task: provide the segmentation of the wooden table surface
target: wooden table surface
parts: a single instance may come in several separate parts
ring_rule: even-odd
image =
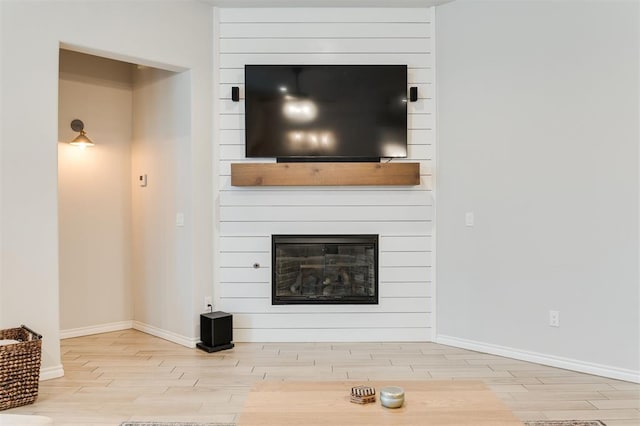
[[[262,382],[255,385],[249,394],[237,426],[328,425],[397,425],[401,426],[450,425],[490,425],[495,426],[510,425],[523,425],[483,382],[471,381],[383,381],[359,382],[353,381],[329,382]],[[402,408],[388,409],[380,405],[379,392],[383,386],[401,386],[405,391],[405,402]],[[351,403],[349,399],[351,386],[366,385],[376,387],[376,403],[362,405]]]

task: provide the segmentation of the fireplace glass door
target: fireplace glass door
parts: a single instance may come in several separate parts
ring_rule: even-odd
[[[378,235],[273,235],[272,240],[272,304],[378,304]]]

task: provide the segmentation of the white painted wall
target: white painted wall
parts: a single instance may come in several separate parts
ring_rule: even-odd
[[[62,331],[133,320],[131,265],[131,144],[132,122],[132,64],[61,49],[58,114],[58,190],[59,244],[60,327]],[[70,123],[75,117],[85,122],[85,131],[96,144],[93,148],[81,149],[67,143],[79,134],[70,129]]]
[[[134,319],[143,326],[189,338],[193,337],[194,289],[189,284],[194,277],[189,263],[193,255],[193,223],[192,194],[185,189],[189,187],[192,164],[189,143],[191,137],[190,120],[190,96],[189,89],[191,82],[189,72],[178,73],[144,67],[135,70],[133,97],[133,227]],[[176,227],[176,217],[179,212],[185,216],[185,226]],[[135,178],[147,174],[147,187],[141,187]],[[195,341],[185,344],[195,345]]]
[[[239,341],[424,341],[432,338],[431,248],[433,201],[431,190],[431,172],[433,168],[434,120],[432,9],[360,8],[296,8],[242,9],[224,8],[219,10],[218,80],[219,164],[219,182],[217,196],[219,207],[219,272],[215,290],[216,308],[234,313],[234,340]],[[244,159],[244,102],[233,103],[230,98],[232,86],[240,86],[241,98],[244,98],[244,64],[407,64],[409,86],[419,86],[420,101],[409,104],[409,156],[406,161],[420,161],[422,177],[420,186],[395,188],[370,187],[242,188],[230,186],[230,166],[231,162],[256,161]],[[380,305],[271,305],[271,234],[320,234],[356,233],[380,235]],[[256,262],[263,266],[259,269],[251,267]]]
[[[189,69],[190,78],[190,127],[189,154],[192,159],[189,182],[182,190],[189,193],[192,201],[192,247],[185,253],[176,250],[175,257],[188,261],[192,280],[179,284],[194,294],[188,320],[191,325],[188,337],[197,337],[198,315],[203,295],[211,292],[213,254],[211,244],[213,213],[211,202],[212,186],[211,136],[212,128],[212,47],[211,6],[197,1],[127,2],[97,1],[88,2],[58,1],[4,1],[0,3],[1,13],[2,99],[3,124],[1,130],[0,178],[2,255],[0,274],[0,328],[26,323],[44,335],[42,378],[62,375],[59,350],[57,172],[58,52],[61,42],[87,53],[180,71]]]
[[[4,9],[0,3],[0,130],[4,128],[4,116],[3,112],[4,108],[4,102],[1,101],[4,97],[3,89],[4,83],[4,66],[3,61],[4,31],[1,31],[5,24],[4,15]],[[4,306],[2,278],[3,274],[3,262],[0,258],[0,327],[7,327],[6,323],[4,322],[3,307]],[[2,189],[3,185],[3,175],[0,171],[0,253],[4,253],[2,225],[3,205]],[[4,135],[2,131],[0,131],[0,147],[4,144]],[[3,158],[2,149],[0,148],[0,165],[3,164]]]
[[[632,380],[640,380],[640,319],[638,263],[638,152],[639,6],[637,2],[608,2],[468,1],[460,0],[437,7],[437,70],[439,151],[437,231],[438,341],[511,355]],[[560,328],[549,327],[549,310],[560,310]],[[465,212],[475,212],[475,227],[465,227]]]

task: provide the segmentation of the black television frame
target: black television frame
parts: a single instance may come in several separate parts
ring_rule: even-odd
[[[270,155],[250,155],[248,150],[249,130],[249,123],[247,111],[247,98],[248,94],[247,85],[247,67],[281,67],[294,68],[299,67],[303,69],[308,68],[322,67],[337,68],[343,67],[347,68],[358,67],[368,68],[385,67],[402,67],[404,70],[404,80],[405,92],[404,99],[405,105],[408,105],[409,100],[408,87],[407,64],[309,64],[305,65],[293,64],[246,64],[244,68],[245,98],[245,106],[244,117],[245,125],[244,129],[245,143],[245,158],[275,158],[277,163],[316,162],[379,162],[384,158],[392,159],[397,158],[408,158],[408,106],[405,107],[404,132],[404,155],[400,156],[360,156],[338,155],[340,156],[304,155],[299,156],[291,155],[284,156]]]

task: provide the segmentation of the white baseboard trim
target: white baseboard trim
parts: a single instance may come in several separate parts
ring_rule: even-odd
[[[640,371],[625,369],[599,364],[534,352],[475,341],[448,336],[438,335],[435,341],[440,344],[487,353],[506,357],[550,366],[575,371],[631,382],[640,383]]]
[[[133,321],[133,328],[143,332],[190,348],[196,348],[196,343],[200,340],[197,338],[192,338],[180,335],[176,333],[158,328],[154,326],[137,321]]]
[[[40,373],[39,380],[42,381],[63,377],[64,375],[63,365],[62,364],[52,367],[41,368]]]
[[[133,328],[133,321],[119,321],[121,322],[116,322],[96,325],[71,329],[63,330],[60,331],[60,340],[65,339],[84,336],[109,332],[118,331],[129,329]]]

